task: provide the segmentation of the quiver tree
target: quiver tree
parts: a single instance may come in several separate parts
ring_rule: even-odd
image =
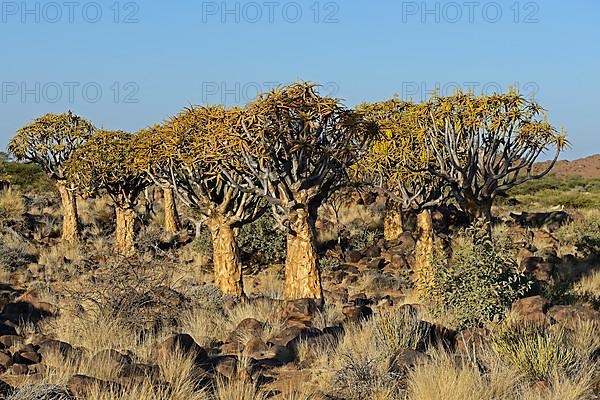
[[[236,123],[234,136],[230,140],[236,144],[235,150],[228,159],[225,171],[229,181],[246,192],[260,196],[270,204],[278,221],[287,228],[287,255],[285,269],[285,299],[311,298],[322,299],[322,290],[315,243],[315,224],[318,208],[344,180],[346,168],[355,162],[367,144],[372,131],[359,114],[344,108],[336,99],[320,96],[315,89],[316,85],[309,83],[296,83],[260,96],[243,110]]]
[[[136,215],[135,206],[139,195],[150,183],[146,174],[134,169],[135,149],[132,135],[126,132],[101,130],[96,133],[83,145],[75,151],[67,163],[67,172],[70,182],[82,191],[84,195],[89,196],[100,194],[107,194],[114,203],[116,216],[115,242],[120,253],[128,257],[135,253],[134,226]]]
[[[360,109],[368,120],[374,122],[378,127],[379,135],[372,143],[366,156],[350,169],[354,175],[367,184],[382,189],[388,196],[386,207],[386,219],[390,219],[384,228],[388,230],[385,236],[387,240],[396,240],[401,232],[402,222],[401,217],[404,212],[417,212],[416,242],[414,274],[414,282],[418,292],[422,294],[429,286],[433,277],[432,265],[433,245],[433,229],[431,215],[431,208],[438,205],[445,199],[446,191],[441,179],[429,172],[429,168],[434,169],[434,163],[426,149],[423,132],[417,121],[417,107],[412,103],[404,102],[396,97],[384,102],[360,105]]]
[[[158,166],[165,164],[168,165],[168,160],[162,152],[163,148],[169,141],[163,141],[163,135],[168,133],[162,125],[156,124],[149,128],[140,130],[136,135],[135,145],[136,147],[136,158],[134,162],[134,167],[142,173],[147,173],[161,170]],[[162,190],[164,215],[164,228],[167,233],[174,234],[178,232],[181,227],[179,216],[176,203],[174,190],[166,173],[164,174],[153,173],[148,175],[156,181]],[[156,157],[163,157],[157,159]]]
[[[528,100],[514,90],[506,94],[483,96],[461,93],[446,97],[434,97],[417,108],[417,119],[424,132],[424,138],[430,157],[436,161],[426,169],[447,183],[457,201],[473,220],[481,218],[492,222],[491,207],[496,195],[529,180],[541,178],[552,169],[560,153],[568,143],[565,133],[560,133],[549,123],[541,106],[533,100]],[[533,167],[538,157],[551,148],[554,152],[553,159],[543,171],[534,174]]]
[[[242,225],[255,221],[266,209],[260,203],[260,198],[250,193],[240,191],[236,185],[231,185],[224,179],[221,171],[224,157],[229,157],[231,146],[226,139],[225,134],[230,128],[239,110],[228,110],[219,106],[188,108],[162,126],[141,133],[138,142],[138,164],[145,167],[155,182],[164,187],[174,189],[180,201],[200,215],[211,232],[215,283],[224,293],[243,296],[242,266],[238,247],[235,239]]]
[[[94,128],[90,122],[69,112],[62,114],[47,114],[37,119],[32,123],[21,128],[9,143],[8,150],[19,160],[26,160],[38,164],[55,182],[61,198],[63,213],[62,241],[70,242],[78,241],[79,236],[79,223],[75,189],[67,182],[65,172],[65,163],[76,149],[84,143],[94,133]]]

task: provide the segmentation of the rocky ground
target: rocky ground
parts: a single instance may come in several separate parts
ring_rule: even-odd
[[[436,313],[415,295],[411,287],[415,242],[409,227],[398,241],[382,240],[376,216],[384,202],[373,198],[367,206],[346,207],[347,220],[336,221],[325,211],[319,223],[325,306],[310,300],[282,301],[282,264],[249,265],[245,273],[247,301],[221,295],[211,284],[211,263],[197,254],[202,247],[191,237],[193,230],[168,238],[151,229],[140,233],[140,256],[132,260],[122,260],[112,254],[109,230],[104,231],[100,204],[83,210],[89,240],[77,247],[58,245],[55,232],[58,221],[48,221],[47,212],[56,213],[55,205],[30,198],[22,218],[3,222],[4,283],[0,287],[0,392],[7,399],[132,399],[136,398],[169,399],[411,399],[508,398],[595,399],[599,394],[600,323],[597,254],[583,254],[556,233],[580,212],[503,213],[496,234],[511,238],[517,263],[534,282],[526,296],[514,302],[506,319],[466,326],[456,323],[450,314]],[[516,349],[519,342],[506,342],[506,323],[528,327],[522,337],[532,332],[551,344],[543,349],[524,344],[523,357],[536,358],[546,350],[566,369],[538,372],[511,352],[503,353],[502,342]],[[438,241],[449,243],[464,218],[452,208],[433,213]]]

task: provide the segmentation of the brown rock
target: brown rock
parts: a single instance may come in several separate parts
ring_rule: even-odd
[[[342,313],[345,317],[346,322],[355,323],[361,322],[366,320],[370,318],[373,312],[371,308],[365,305],[356,306],[354,305],[347,305],[343,307]]]
[[[580,321],[600,321],[600,312],[580,304],[574,304],[572,305],[560,305],[554,306],[548,311],[547,315],[555,322],[563,324],[568,327],[575,328],[577,323]]]
[[[37,364],[41,362],[42,358],[38,353],[30,351],[20,351],[14,355],[13,358],[14,363],[20,364],[29,365]]]
[[[207,363],[209,359],[207,352],[202,347],[198,345],[190,335],[186,334],[177,334],[170,337],[161,343],[156,348],[156,352],[159,357],[166,357],[171,356],[174,352],[179,352],[184,355],[189,355],[193,356],[196,363],[201,364]]]
[[[6,347],[4,348],[8,348],[22,344],[24,342],[24,338],[20,336],[14,335],[5,335],[0,337],[0,343]]]
[[[282,311],[282,319],[291,319],[301,321],[308,321],[312,322],[315,316],[319,309],[318,305],[314,299],[300,299],[296,300],[292,300],[286,302]]]
[[[550,307],[550,303],[540,295],[529,297],[515,301],[512,306],[512,312],[517,319],[524,321],[535,323],[546,323],[548,320],[546,313]]]
[[[102,350],[98,352],[94,355],[90,361],[91,364],[96,365],[108,365],[112,369],[119,370],[125,366],[132,364],[132,360],[130,356],[119,352],[113,349],[106,350]]]
[[[489,333],[487,329],[483,328],[467,328],[458,333],[456,340],[456,348],[457,352],[470,355],[482,349],[487,340]]]
[[[88,396],[91,390],[95,388],[100,388],[101,391],[116,390],[120,389],[117,383],[101,380],[96,378],[83,375],[73,375],[67,383],[67,387],[72,394],[76,396],[84,398]]]
[[[124,365],[118,373],[118,377],[123,378],[128,378],[143,377],[147,378],[156,379],[160,376],[160,368],[158,365],[140,364],[131,364],[129,365]]]
[[[6,369],[12,365],[13,363],[12,357],[9,352],[4,351],[0,351],[0,366],[4,367]]]
[[[428,359],[427,355],[418,351],[411,349],[408,348],[399,350],[393,354],[388,364],[388,372],[393,373],[403,373],[414,366],[423,361]]]
[[[247,318],[242,320],[230,334],[227,339],[227,342],[237,343],[246,341],[248,338],[255,337],[260,337],[264,329],[264,323],[261,322],[253,318]]]
[[[10,368],[9,370],[12,375],[26,375],[29,373],[29,369],[27,365],[21,364],[13,364]]]

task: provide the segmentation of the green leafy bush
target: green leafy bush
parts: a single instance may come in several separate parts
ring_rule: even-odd
[[[425,294],[426,299],[431,302],[436,313],[441,314],[449,311],[461,326],[474,325],[502,316],[513,301],[524,295],[530,288],[531,282],[522,272],[518,271],[518,266],[512,252],[510,241],[503,238],[493,238],[489,234],[483,222],[478,222],[460,233],[454,241],[451,255],[439,248],[435,250],[433,260],[433,277],[430,289]]]
[[[286,256],[286,234],[277,226],[275,218],[270,214],[265,214],[254,222],[243,226],[237,239],[239,247],[244,253],[248,254],[254,263],[262,265],[266,265],[283,262]]]
[[[562,227],[557,233],[558,238],[565,244],[571,244],[575,246],[578,251],[587,256],[600,253],[600,211],[596,210],[593,210],[576,219],[569,224]]]
[[[9,181],[13,187],[25,192],[46,193],[55,191],[55,185],[45,172],[38,165],[31,163],[24,163],[4,160],[0,160],[0,178]]]

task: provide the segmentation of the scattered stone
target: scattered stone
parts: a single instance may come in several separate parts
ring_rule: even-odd
[[[409,348],[407,348],[396,351],[390,359],[388,366],[388,372],[398,374],[406,373],[409,369],[413,367],[419,363],[424,361],[428,359],[427,355],[423,353]]]
[[[158,365],[140,364],[131,364],[129,365],[124,365],[118,373],[118,377],[123,378],[130,378],[143,377],[147,378],[156,379],[160,376],[160,368]]]
[[[9,370],[12,375],[26,375],[29,373],[29,369],[27,365],[23,364],[13,364],[10,368]]]
[[[488,330],[484,328],[476,328],[469,328],[465,329],[458,333],[456,337],[456,349],[458,353],[465,354],[472,354],[482,349],[487,341],[489,334]]]
[[[100,366],[101,365],[109,365],[111,369],[120,370],[125,366],[132,364],[132,359],[129,355],[123,354],[113,349],[109,349],[107,350],[102,350],[98,352],[94,355],[90,361],[91,364]]]
[[[101,380],[96,378],[83,375],[74,375],[69,379],[67,383],[67,387],[72,394],[78,397],[82,397],[84,398],[88,396],[91,390],[98,388],[102,391],[117,390],[121,387],[117,383]]]
[[[19,364],[30,365],[37,364],[41,362],[42,358],[38,353],[30,351],[20,351],[13,356],[13,360],[15,364]]]
[[[314,299],[299,299],[295,300],[287,301],[282,312],[282,318],[285,320],[295,320],[299,321],[312,322],[319,309],[318,305]]]
[[[4,335],[0,337],[0,343],[6,348],[8,348],[22,344],[24,342],[24,338],[20,336],[14,335]]]
[[[184,355],[192,355],[197,364],[204,364],[208,362],[209,358],[207,352],[202,347],[198,345],[190,335],[186,334],[177,334],[170,337],[158,345],[156,349],[157,354],[159,357],[166,358],[176,352],[180,352]]]
[[[373,312],[371,308],[365,305],[356,306],[354,305],[348,305],[344,306],[342,312],[345,317],[345,321],[349,323],[357,323],[362,322],[368,319],[372,316]]]
[[[0,351],[0,366],[5,368],[5,370],[13,364],[13,360],[11,354],[5,351]]]
[[[580,321],[600,321],[600,312],[580,304],[574,304],[572,305],[557,305],[550,308],[547,314],[553,321],[564,325],[571,328],[575,328],[577,323]]]
[[[512,312],[518,320],[534,323],[546,323],[548,320],[546,313],[550,307],[550,302],[539,295],[536,295],[515,301],[512,306]]]

